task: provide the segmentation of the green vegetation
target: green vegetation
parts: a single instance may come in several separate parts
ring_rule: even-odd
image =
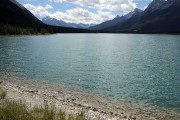
[[[28,110],[25,104],[20,102],[9,101],[5,101],[0,107],[0,119],[3,120],[86,120],[83,113],[81,113],[75,116],[71,114],[69,115],[68,115],[64,112],[55,110],[54,108],[51,108],[47,105],[46,104],[44,108],[35,108],[31,110]]]
[[[42,34],[51,33],[54,31],[50,28],[43,28],[41,26],[39,30],[39,27],[35,26],[29,27],[21,27],[17,25],[12,25],[0,23],[0,35],[25,35],[38,34]]]
[[[43,107],[37,107],[30,109],[29,110],[25,104],[25,103],[20,102],[10,101],[6,99],[2,100],[2,99],[0,101],[0,120],[86,120],[86,119],[83,113],[80,113],[76,115],[75,116],[71,114],[69,115],[62,111],[56,110],[55,108],[51,107],[46,103],[45,104]],[[1,90],[2,91],[0,95],[1,98],[3,98],[5,98],[6,94],[7,93]]]

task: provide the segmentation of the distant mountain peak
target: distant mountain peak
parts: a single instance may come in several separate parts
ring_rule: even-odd
[[[136,33],[136,32],[143,33],[180,33],[180,10],[180,1],[178,0],[152,0],[152,1],[146,9],[142,13],[135,15],[123,22],[109,28],[107,30],[111,31],[122,32],[132,32],[132,31]],[[138,10],[136,8],[135,10],[129,13],[129,15],[132,15],[133,12]]]
[[[134,12],[139,12],[139,13],[144,11],[138,8],[136,8],[135,7]]]
[[[96,24],[88,24],[78,23],[80,24],[74,23],[69,23],[62,20],[59,20],[55,18],[49,17],[51,16],[47,16],[43,18],[42,21],[44,23],[49,25],[58,26],[68,27],[77,28],[83,28],[84,29],[92,26]]]
[[[122,16],[117,15],[114,19],[116,18],[120,18]]]
[[[50,19],[52,17],[49,16],[47,16],[42,19]]]
[[[133,16],[140,14],[140,13],[144,11],[140,10],[142,9],[136,8],[135,7],[134,11],[129,12],[129,13],[123,16],[127,18],[125,19],[128,19],[132,17]]]
[[[117,15],[114,19],[106,21],[98,25],[90,27],[90,29],[97,30],[104,30],[116,25],[134,16],[139,15],[142,11],[143,13],[143,11],[137,8],[135,9],[133,10],[135,11],[132,11],[129,13],[123,16],[121,16]]]

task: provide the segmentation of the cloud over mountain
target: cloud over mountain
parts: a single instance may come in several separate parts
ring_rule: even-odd
[[[49,5],[43,6],[35,6],[31,4],[24,4],[23,6],[27,8],[30,11],[37,17],[40,19],[45,18],[43,17],[49,16],[53,18],[55,18],[59,20],[62,20],[66,22],[75,23],[93,24],[97,24],[103,22],[107,20],[113,19],[116,16],[113,14],[109,11],[105,11],[99,10],[95,13],[89,11],[85,9],[79,7],[67,10],[64,12],[59,11],[52,13],[49,12],[48,9],[53,8],[53,7]]]

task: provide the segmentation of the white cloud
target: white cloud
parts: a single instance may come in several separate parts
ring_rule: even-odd
[[[47,10],[47,6],[43,7],[44,6],[37,6],[37,7],[30,4],[24,4],[23,6],[33,13],[34,15],[40,19],[42,19],[42,18],[50,15],[50,14]]]
[[[136,7],[136,5],[135,0],[51,0],[49,1],[60,2],[67,2],[75,4],[82,6],[89,7],[87,8],[92,8],[98,10],[102,10],[117,11],[124,13],[124,14],[134,10]]]
[[[76,8],[68,10],[64,13],[63,13],[59,11],[51,15],[51,17],[55,17],[54,18],[63,20],[67,22],[74,23],[72,22],[79,23],[83,23],[90,24],[92,23],[97,24],[103,22],[107,20],[113,19],[116,16],[114,15],[110,12],[108,11],[109,12],[98,11],[97,14],[90,12],[89,11],[78,7],[79,8]]]
[[[53,7],[52,6],[47,4],[45,7],[45,9],[52,9]]]
[[[96,12],[98,13],[93,13],[89,11],[78,7],[73,9],[65,10],[67,11],[63,12],[58,11],[54,13],[50,13],[46,10],[53,7],[47,6],[47,5],[43,7],[44,6],[37,6],[37,7],[33,5],[29,4],[24,4],[24,8],[25,7],[30,11],[37,17],[40,19],[45,18],[43,17],[49,16],[55,18],[59,20],[62,20],[66,22],[75,23],[79,23],[92,24],[97,24],[114,18],[116,16],[109,11],[104,11],[100,10]]]

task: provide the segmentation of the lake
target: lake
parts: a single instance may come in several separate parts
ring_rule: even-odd
[[[110,99],[133,102],[136,103],[142,103],[148,106],[156,106],[178,111],[180,110],[180,35],[161,35],[121,34],[53,34],[55,35],[35,36],[20,36],[0,37],[0,72],[16,76],[62,84],[64,84],[68,86],[77,87],[87,92],[98,95],[102,95]]]

